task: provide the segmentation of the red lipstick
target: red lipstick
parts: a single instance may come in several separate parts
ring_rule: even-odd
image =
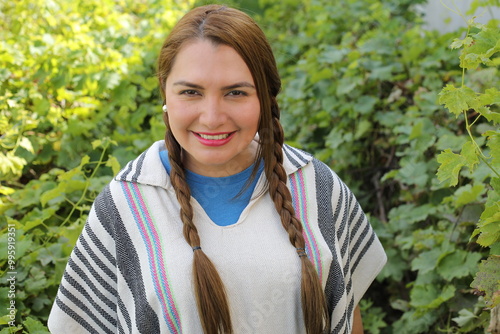
[[[193,133],[199,141],[202,144],[208,146],[214,146],[212,147],[221,146],[227,144],[233,137],[236,132],[221,132],[217,133],[193,132]]]

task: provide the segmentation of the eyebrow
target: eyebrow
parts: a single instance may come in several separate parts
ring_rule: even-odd
[[[243,81],[244,82],[239,82],[231,85],[222,87],[221,90],[228,90],[232,89],[245,87],[255,89],[255,86],[249,82]],[[204,89],[204,87],[200,85],[186,81],[180,80],[182,81],[178,81],[173,84],[175,86],[180,85],[202,90]]]

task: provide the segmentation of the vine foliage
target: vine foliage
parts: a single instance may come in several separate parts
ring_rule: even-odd
[[[168,31],[191,4],[187,1],[76,0],[72,1],[34,0],[0,1],[0,260],[2,284],[0,288],[0,333],[48,333],[46,322],[69,257],[88,215],[93,200],[123,165],[144,150],[154,141],[163,137],[164,127],[155,71],[155,61],[162,42]],[[13,284],[4,284],[4,279],[15,277]]]
[[[459,58],[462,71],[461,81],[458,86],[451,84],[446,85],[439,94],[439,103],[443,104],[451,113],[462,120],[468,139],[457,153],[448,148],[437,156],[437,160],[440,164],[437,174],[438,179],[448,186],[459,186],[455,193],[457,209],[475,202],[482,203],[482,212],[470,238],[482,246],[490,249],[490,256],[482,261],[471,286],[484,294],[485,305],[492,309],[500,305],[500,139],[500,114],[498,106],[500,105],[500,92],[497,87],[486,87],[476,82],[475,87],[469,87],[467,83],[475,84],[466,74],[473,71],[475,76],[489,73],[491,68],[496,74],[500,64],[500,29],[498,20],[492,20],[486,25],[475,23],[473,18],[467,21],[467,30],[463,39],[455,38],[449,47],[461,50]],[[472,177],[482,163],[485,167],[481,178]]]
[[[500,209],[499,56],[498,20],[482,25],[471,20],[466,30],[447,33],[426,30],[415,6],[424,0],[282,0],[220,0],[248,11],[265,30],[274,49],[284,87],[279,99],[287,142],[310,152],[333,168],[355,193],[385,247],[389,261],[360,304],[366,333],[468,333],[479,334],[492,329],[491,319],[499,302]],[[65,1],[43,0],[0,1],[0,249],[7,249],[9,227],[15,226],[17,281],[15,325],[2,328],[0,333],[47,333],[46,320],[69,256],[87,216],[92,201],[119,168],[165,134],[154,66],[157,53],[168,30],[194,1],[146,0],[83,0]],[[0,286],[0,326],[8,325],[8,287]],[[475,0],[472,9],[500,6],[497,0]],[[10,261],[4,251],[0,255],[3,280]]]

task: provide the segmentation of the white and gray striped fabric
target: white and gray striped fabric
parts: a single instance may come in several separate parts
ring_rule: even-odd
[[[192,285],[192,250],[183,237],[178,203],[168,176],[158,154],[166,146],[160,140],[124,168],[95,200],[86,224],[70,258],[49,318],[49,328],[52,333],[202,333]],[[227,290],[234,330],[236,334],[257,333],[305,333],[300,298],[300,261],[283,227],[266,188],[265,177],[263,173],[255,188],[253,197],[235,225],[219,226],[213,223],[196,201],[192,199],[195,221],[201,240],[201,246],[217,268]],[[315,265],[325,290],[332,317],[332,333],[350,333],[354,308],[386,262],[385,252],[351,191],[328,166],[302,151],[285,145],[284,150],[284,164],[296,214],[303,224],[307,255]]]

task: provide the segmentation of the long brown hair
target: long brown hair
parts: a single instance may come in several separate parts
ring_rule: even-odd
[[[166,80],[173,66],[177,54],[185,42],[198,39],[210,41],[215,44],[222,44],[232,47],[244,60],[252,74],[260,103],[261,112],[258,130],[260,143],[255,166],[258,167],[260,161],[264,160],[264,170],[267,180],[270,195],[280,216],[282,225],[289,235],[290,242],[296,248],[302,264],[301,300],[307,334],[319,334],[329,330],[329,315],[323,290],[316,269],[304,253],[305,243],[300,222],[295,216],[290,192],[286,185],[287,176],[283,166],[283,153],[282,148],[284,140],[283,130],[279,121],[280,113],[276,98],[281,88],[281,82],[272,50],[262,30],[248,15],[238,10],[218,5],[208,5],[193,9],[182,18],[172,30],[162,46],[158,62],[158,74],[161,90],[164,97]],[[180,205],[180,215],[184,225],[183,230],[185,239],[194,250],[193,271],[198,309],[204,332],[208,334],[225,333],[233,333],[228,302],[223,283],[214,265],[200,247],[200,239],[193,221],[193,210],[190,203],[190,190],[186,182],[182,156],[182,149],[170,130],[167,112],[163,115],[167,127],[165,139],[171,165],[170,178]]]

